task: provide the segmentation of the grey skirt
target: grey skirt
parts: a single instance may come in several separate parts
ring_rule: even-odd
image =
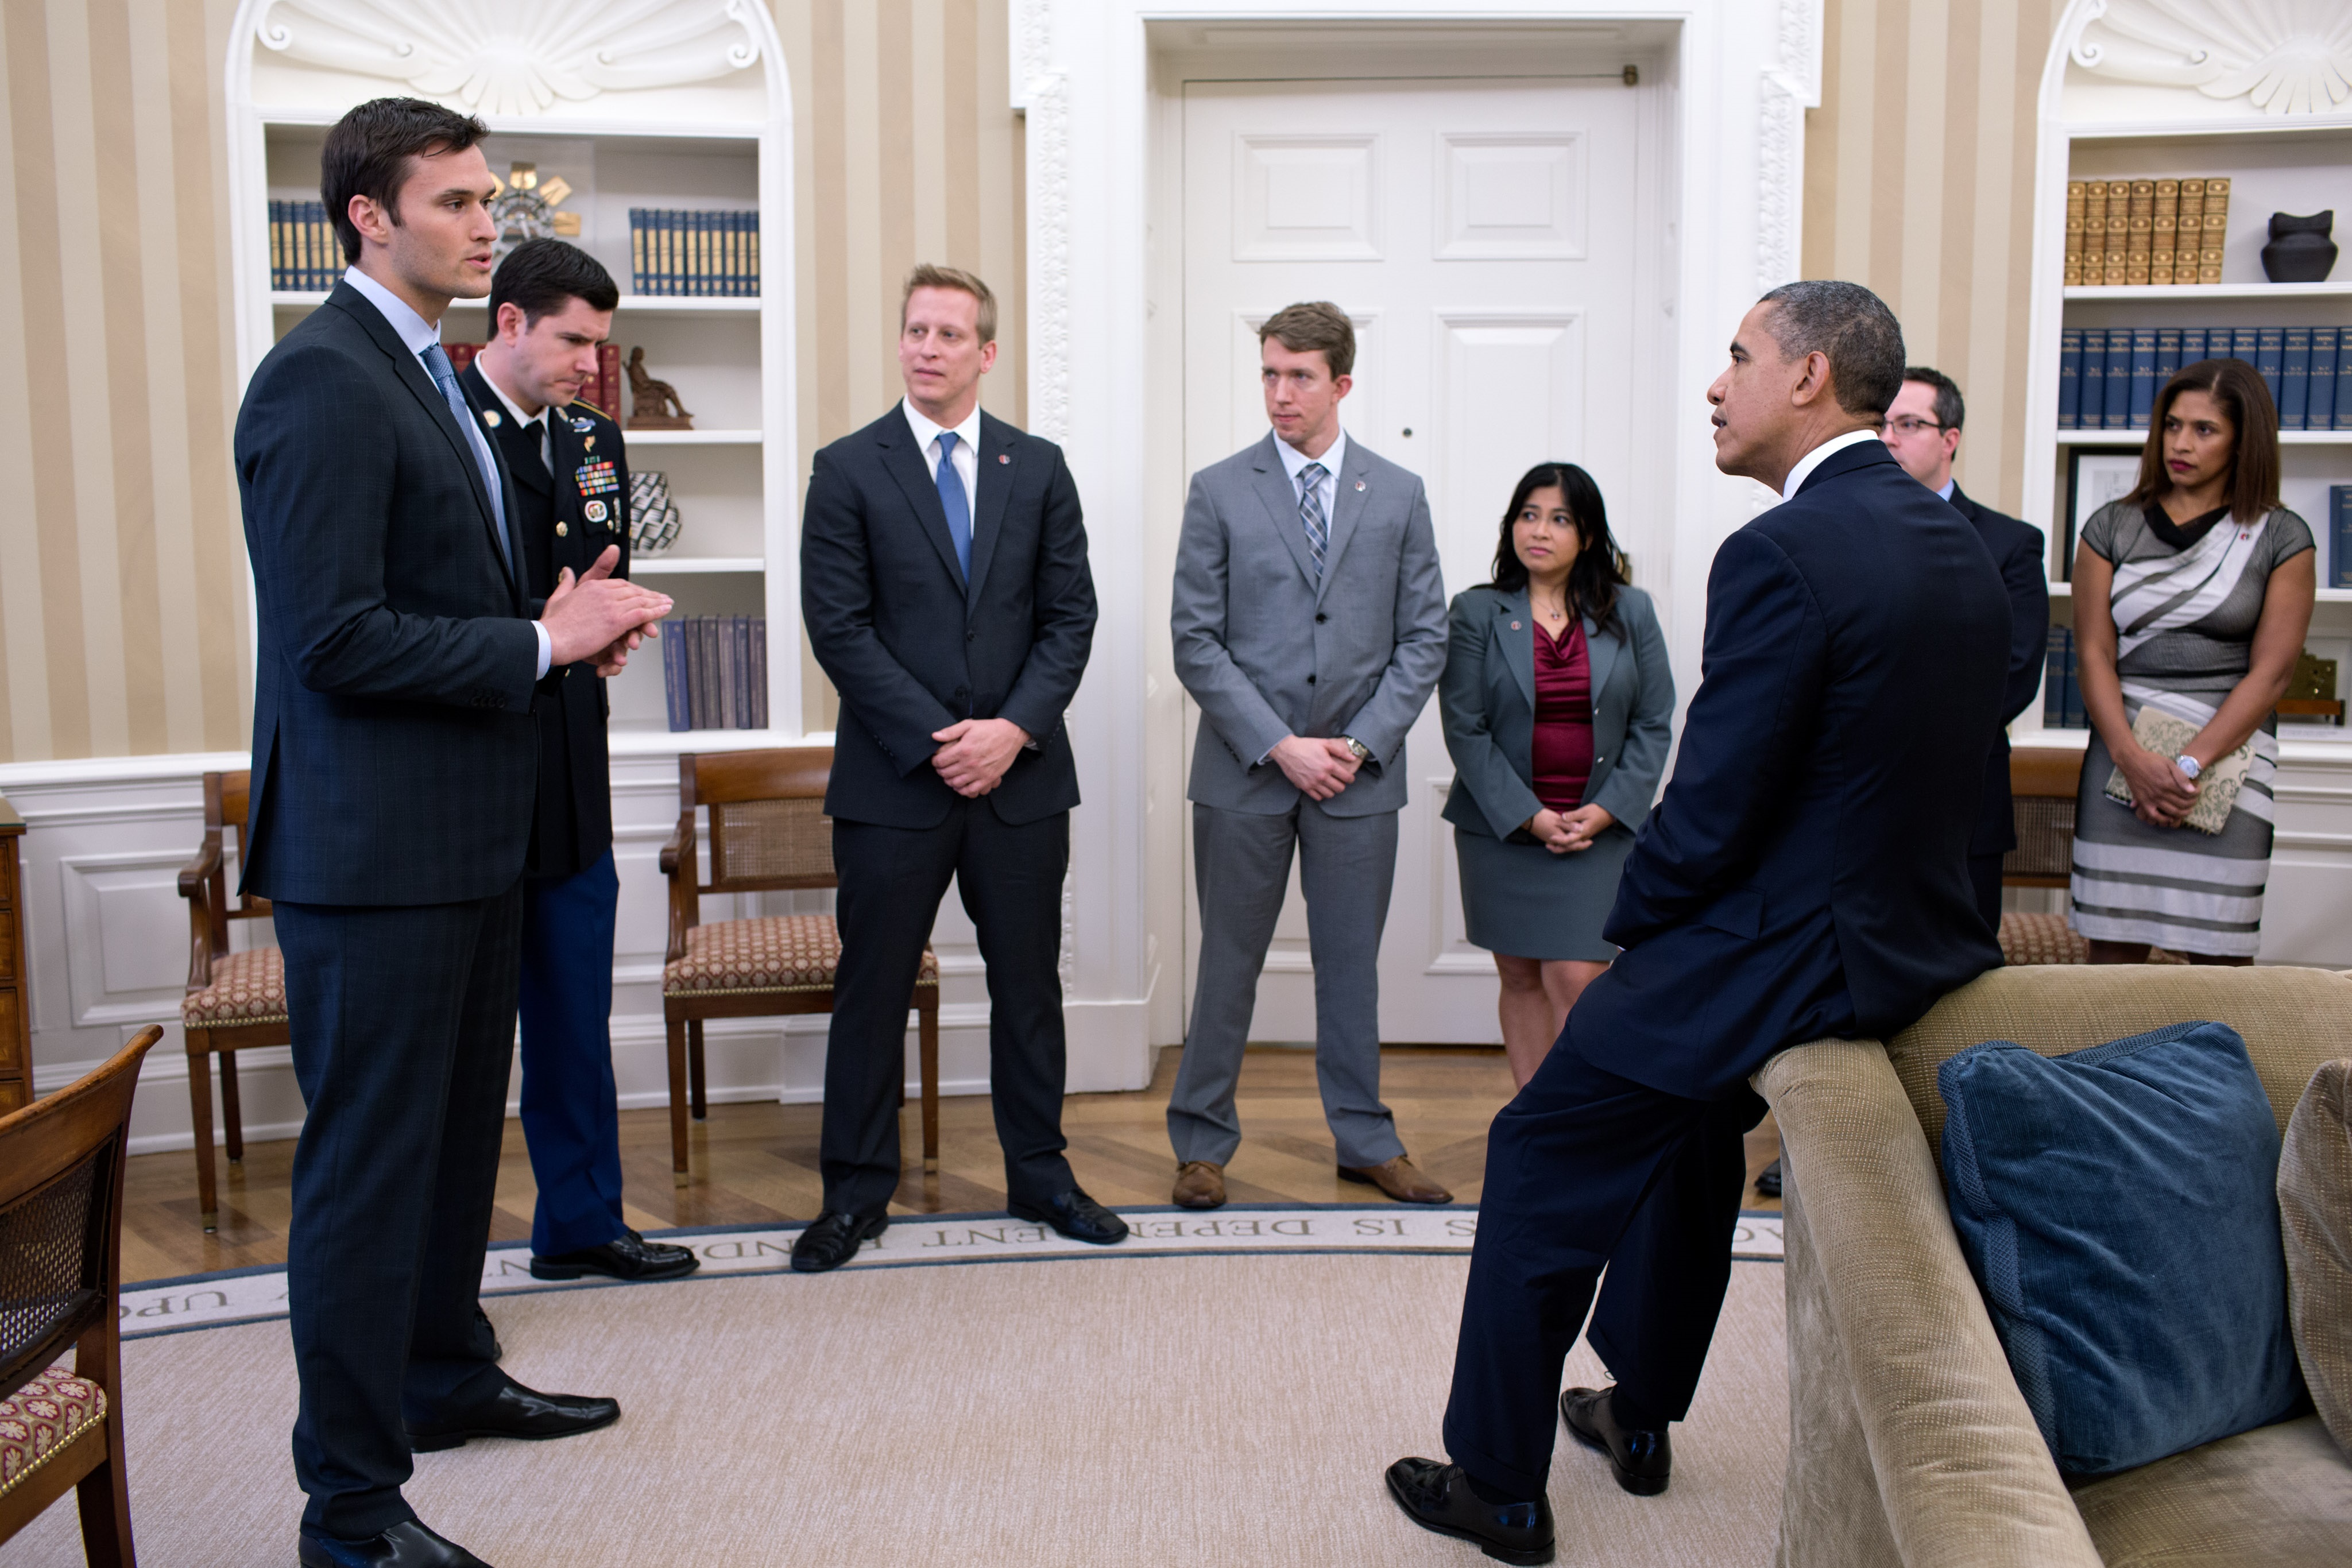
[[[1503,955],[1538,960],[1612,961],[1619,950],[1601,937],[1601,928],[1615,898],[1622,868],[1635,841],[1634,832],[1619,822],[1604,831],[1588,851],[1557,855],[1537,843],[1516,843],[1456,828],[1454,833],[1467,938],[1475,945]]]

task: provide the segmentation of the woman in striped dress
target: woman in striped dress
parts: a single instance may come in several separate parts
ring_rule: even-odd
[[[2095,513],[2084,528],[2072,580],[2080,684],[2092,730],[2079,787],[2071,892],[2074,926],[2089,939],[2092,963],[2140,963],[2155,945],[2208,964],[2251,964],[2256,952],[2272,843],[2277,747],[2273,706],[2290,681],[2313,611],[2316,559],[2310,528],[2279,504],[2277,414],[2263,378],[2245,361],[2224,358],[2187,366],[2158,394],[2135,491]],[[2197,776],[2251,740],[2252,764],[2221,834],[2212,835],[2181,825],[2197,795]],[[2177,760],[2140,746],[2132,728],[2144,706],[2185,720],[2198,731]],[[2135,802],[2123,806],[2105,793],[2110,777],[2120,768]]]

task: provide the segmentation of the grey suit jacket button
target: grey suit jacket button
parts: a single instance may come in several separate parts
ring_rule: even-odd
[[[1328,622],[1328,617],[1327,613],[1318,612],[1315,618],[1316,622],[1319,624]]]
[[[1317,676],[1310,673],[1307,677],[1307,684],[1311,685],[1316,684]]]

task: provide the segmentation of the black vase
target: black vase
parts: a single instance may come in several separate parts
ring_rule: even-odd
[[[2261,252],[2265,275],[2273,283],[2297,283],[2318,282],[2326,279],[2338,255],[2338,247],[2330,237],[2334,214],[2332,209],[2307,217],[2274,213],[2270,219],[2271,242]]]

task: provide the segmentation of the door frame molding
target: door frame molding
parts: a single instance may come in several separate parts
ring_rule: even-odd
[[[1685,0],[1680,4],[1570,5],[1486,0],[1474,15],[1423,0],[1286,0],[1278,23],[1239,0],[1013,0],[1008,63],[1012,100],[1026,120],[1028,405],[1034,432],[1063,445],[1088,504],[1093,571],[1104,613],[1070,720],[1086,807],[1074,815],[1066,976],[1074,1012],[1068,1056],[1071,1089],[1147,1084],[1159,1044],[1181,1035],[1181,883],[1169,925],[1166,846],[1183,810],[1181,771],[1150,765],[1152,714],[1166,709],[1149,650],[1165,607],[1150,602],[1146,520],[1171,464],[1151,432],[1170,400],[1140,347],[1152,341],[1156,53],[1181,47],[1247,47],[1246,29],[1344,29],[1351,40],[1416,28],[1460,37],[1550,29],[1597,43],[1609,28],[1662,50],[1666,150],[1676,178],[1664,306],[1675,323],[1670,401],[1692,418],[1663,437],[1674,499],[1669,557],[1646,575],[1658,594],[1680,691],[1696,685],[1706,570],[1719,543],[1770,501],[1762,486],[1718,475],[1700,407],[1733,328],[1760,291],[1799,276],[1804,109],[1819,104],[1822,0]]]

